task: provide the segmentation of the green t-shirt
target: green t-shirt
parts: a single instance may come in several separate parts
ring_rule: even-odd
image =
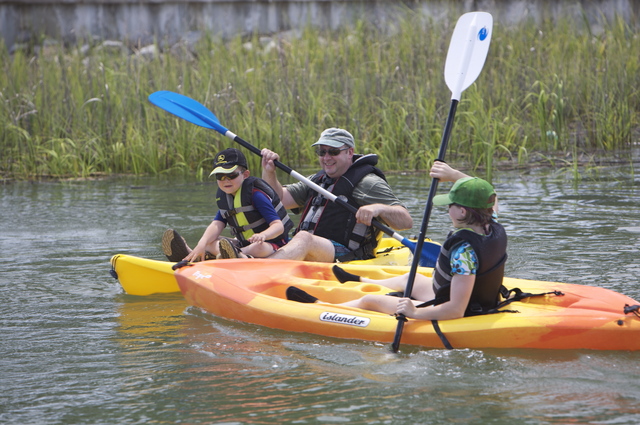
[[[368,174],[355,187],[353,193],[353,198],[360,206],[378,203],[392,206],[397,205],[403,205],[400,200],[396,197],[388,183],[382,178],[375,174]],[[293,199],[300,207],[304,206],[309,198],[317,194],[303,182],[298,182],[285,187]]]

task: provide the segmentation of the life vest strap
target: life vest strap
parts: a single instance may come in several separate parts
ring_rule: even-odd
[[[242,230],[242,232],[253,229],[261,225],[267,221],[263,218],[261,218],[261,219],[243,226],[239,226]]]

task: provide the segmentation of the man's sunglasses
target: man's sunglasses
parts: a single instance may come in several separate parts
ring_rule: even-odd
[[[317,148],[316,150],[316,154],[320,157],[324,157],[328,152],[330,156],[337,156],[339,155],[341,151],[348,150],[349,148],[350,147],[346,147],[341,149],[339,148],[333,148],[325,149]]]
[[[241,173],[237,171],[232,173],[227,174],[221,173],[217,173],[215,174],[216,178],[218,181],[227,180],[233,180],[237,178]]]

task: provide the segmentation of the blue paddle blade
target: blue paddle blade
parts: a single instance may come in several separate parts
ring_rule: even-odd
[[[423,243],[422,249],[419,261],[419,267],[435,267],[440,251],[441,245],[425,240]],[[411,241],[404,237],[401,242],[404,245],[410,248],[411,251],[415,254],[416,247],[416,243]]]
[[[192,123],[202,127],[215,130],[224,135],[227,133],[228,129],[221,125],[217,117],[208,109],[203,105],[195,100],[183,95],[169,91],[159,91],[149,95],[148,99],[151,103],[172,114]]]

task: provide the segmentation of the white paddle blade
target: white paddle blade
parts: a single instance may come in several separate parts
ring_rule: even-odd
[[[476,80],[483,68],[489,49],[492,33],[493,20],[492,15],[486,12],[471,12],[463,15],[459,18],[453,33],[445,64],[445,80],[447,85],[452,92],[452,100],[460,100],[461,93]]]

